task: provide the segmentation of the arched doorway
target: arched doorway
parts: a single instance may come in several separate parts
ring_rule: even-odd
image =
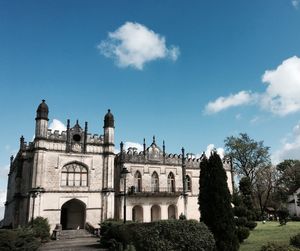
[[[85,224],[86,212],[86,208],[85,204],[81,201],[77,199],[72,199],[63,204],[61,210],[61,221],[62,229],[83,229]]]
[[[168,219],[176,219],[177,218],[176,215],[176,206],[174,205],[169,205],[168,210]]]
[[[161,208],[157,205],[153,205],[151,208],[151,221],[157,221],[161,219]]]
[[[143,222],[143,208],[141,206],[137,205],[138,206],[134,206],[132,210],[132,217],[133,221],[142,222]]]

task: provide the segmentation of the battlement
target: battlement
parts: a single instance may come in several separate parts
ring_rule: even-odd
[[[47,139],[53,141],[57,141],[66,142],[67,140],[67,131],[65,131],[59,132],[58,130],[54,130],[48,129],[47,135]],[[99,145],[103,144],[104,142],[104,136],[102,135],[87,133],[86,144]]]
[[[130,148],[126,151],[123,150],[123,154],[119,153],[117,156],[117,161],[121,161],[121,157],[123,162],[135,163],[140,164],[154,164],[169,165],[182,166],[182,154],[177,154],[167,153],[163,151],[157,146],[154,141],[145,151],[138,152],[136,148]],[[200,164],[202,160],[202,156],[198,158],[190,155],[192,154],[188,154],[185,158],[185,165],[187,169],[200,169]],[[222,160],[223,164],[225,170],[231,170],[231,163],[230,158],[225,156]]]

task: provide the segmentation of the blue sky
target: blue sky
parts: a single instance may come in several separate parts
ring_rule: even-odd
[[[69,118],[71,123],[89,121],[89,132],[102,134],[103,117],[109,107],[116,119],[116,145],[121,141],[141,143],[145,136],[148,145],[155,134],[159,145],[165,139],[167,152],[179,153],[182,146],[189,152],[197,154],[206,150],[210,144],[222,149],[224,138],[244,131],[257,140],[264,140],[266,146],[270,146],[273,159],[277,161],[286,158],[300,158],[300,2],[295,0],[213,1],[169,1],[0,1],[0,108],[0,138],[0,191],[5,194],[7,167],[10,155],[17,152],[21,134],[30,142],[34,133],[36,107],[45,98],[50,110],[50,123],[54,118],[64,123]]]

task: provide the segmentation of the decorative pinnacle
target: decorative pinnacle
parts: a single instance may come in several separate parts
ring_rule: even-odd
[[[108,109],[108,113],[112,112],[110,111],[112,110]]]
[[[155,140],[155,136],[153,136],[153,144],[155,144],[156,138]]]
[[[42,102],[45,103],[45,99],[43,99]]]
[[[121,141],[120,146],[120,150],[122,154],[123,151],[123,145],[124,145],[122,141]]]

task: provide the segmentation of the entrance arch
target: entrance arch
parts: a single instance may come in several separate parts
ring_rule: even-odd
[[[143,208],[141,206],[137,205],[133,207],[132,212],[132,217],[133,221],[142,222],[143,222]]]
[[[83,229],[85,224],[86,212],[86,205],[81,201],[77,199],[71,199],[62,205],[61,210],[61,221],[62,229]]]

